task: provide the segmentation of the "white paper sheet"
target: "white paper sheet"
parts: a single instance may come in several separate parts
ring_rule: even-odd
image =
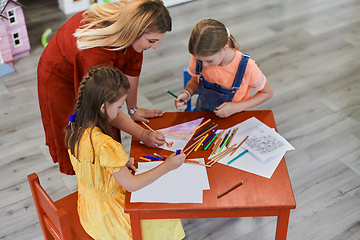
[[[206,169],[204,166],[185,163],[177,169],[167,173],[149,185],[131,194],[130,202],[145,202],[180,203],[202,203],[203,199],[203,190],[210,189]],[[153,162],[139,162],[139,168],[136,174],[139,174],[147,171],[157,166],[163,162],[159,161],[155,161]]]
[[[273,129],[269,127],[254,117],[249,119],[232,127],[233,128],[239,128],[233,139],[232,143],[239,143],[248,135],[249,137],[241,147],[247,149],[256,156],[256,159],[263,163],[269,162],[271,160],[276,156],[284,153],[289,150],[293,150],[294,148],[290,143]]]
[[[235,143],[239,144],[247,135],[249,137],[236,152],[231,155],[229,154],[221,159],[219,163],[234,167],[254,174],[268,178],[271,178],[278,165],[285,154],[287,150],[293,150],[294,148],[291,144],[273,129],[269,127],[254,117],[249,119],[232,127],[232,129],[239,128],[232,141],[231,146]],[[229,164],[227,163],[246,149],[250,151]],[[228,129],[224,130],[228,132]],[[222,151],[226,149],[225,147]]]
[[[219,161],[219,163],[249,172],[269,179],[271,178],[282,158],[285,153],[276,156],[270,161],[264,164],[255,159],[249,152],[240,157],[231,163],[229,165],[228,162],[237,156],[246,149],[240,147],[237,151],[230,156],[230,154],[226,156]]]

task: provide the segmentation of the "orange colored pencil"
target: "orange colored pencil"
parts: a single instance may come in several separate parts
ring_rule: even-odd
[[[210,121],[212,119],[209,119],[203,123],[191,131],[191,133],[193,133],[198,129]]]
[[[140,159],[148,162],[151,162],[151,159],[146,158],[142,157],[140,157]]]

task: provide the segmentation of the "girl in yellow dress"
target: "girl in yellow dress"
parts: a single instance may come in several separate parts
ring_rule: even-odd
[[[126,190],[131,192],[141,189],[154,181],[166,173],[179,167],[185,160],[185,154],[172,154],[159,166],[143,174],[133,175],[131,171],[136,171],[133,158],[128,157],[121,144],[113,139],[109,122],[120,113],[130,87],[129,81],[121,71],[113,67],[98,66],[89,70],[80,85],[78,96],[73,115],[69,116],[69,124],[66,129],[65,141],[78,181],[78,211],[81,223],[87,233],[95,239],[116,239],[123,240],[132,239],[132,235],[129,215],[124,212],[124,202]],[[142,239],[154,240],[159,239],[182,239],[185,235],[180,219],[169,219],[165,220],[141,220]]]

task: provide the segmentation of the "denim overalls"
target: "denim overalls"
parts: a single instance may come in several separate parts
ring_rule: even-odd
[[[213,108],[220,106],[223,102],[232,102],[234,96],[236,92],[239,88],[242,82],[242,81],[250,55],[243,53],[236,75],[231,88],[229,89],[225,88],[220,85],[216,83],[208,82],[201,73],[203,68],[202,61],[196,60],[196,74],[200,74],[198,87],[197,92],[199,95],[194,111],[213,111]]]

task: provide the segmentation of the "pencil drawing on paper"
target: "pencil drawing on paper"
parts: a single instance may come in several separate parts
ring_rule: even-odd
[[[260,136],[256,135],[253,137],[246,140],[247,145],[255,151],[260,152],[258,153],[264,154],[272,152],[280,148],[285,145],[285,143],[281,141],[277,140],[277,138],[271,134]]]

